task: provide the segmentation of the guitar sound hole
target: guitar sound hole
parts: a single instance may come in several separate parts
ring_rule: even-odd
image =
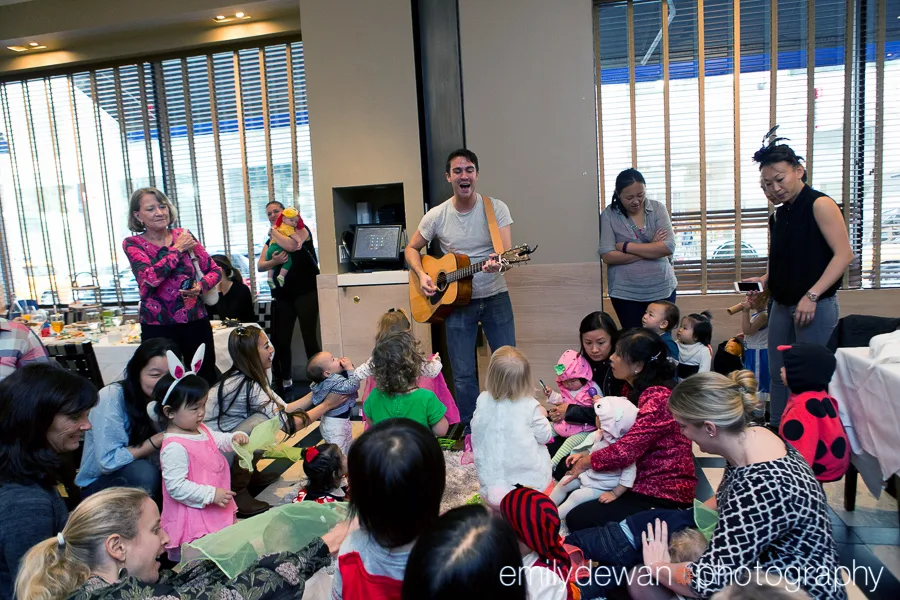
[[[441,292],[445,292],[448,286],[447,278],[446,273],[440,272],[437,276],[435,282],[437,289]]]

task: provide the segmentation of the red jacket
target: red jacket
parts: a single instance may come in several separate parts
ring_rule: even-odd
[[[667,406],[671,390],[661,386],[653,386],[641,393],[638,405],[638,416],[633,426],[621,439],[607,447],[592,453],[591,458],[592,468],[597,471],[622,469],[636,462],[637,474],[632,490],[637,493],[682,503],[692,503],[695,497],[697,480],[694,467],[691,441],[682,435]]]
[[[838,414],[837,401],[824,391],[808,391],[800,394],[792,394],[789,398],[781,420],[779,435],[793,446],[804,458],[811,467],[817,479],[823,482],[838,481],[846,472],[850,462],[850,448],[847,436]]]

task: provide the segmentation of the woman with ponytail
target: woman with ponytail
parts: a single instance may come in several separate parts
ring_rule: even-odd
[[[846,598],[845,585],[839,574],[837,554],[825,494],[808,464],[798,452],[764,427],[749,427],[756,404],[757,383],[751,371],[734,371],[730,377],[711,372],[697,374],[680,383],[673,391],[669,400],[669,409],[685,437],[698,444],[701,451],[722,456],[727,464],[716,495],[706,504],[718,510],[718,521],[708,547],[697,561],[673,564],[669,557],[667,532],[658,520],[642,535],[644,564],[665,588],[683,596],[707,598],[726,587],[732,576],[748,577],[754,572],[774,572],[799,580],[795,582],[813,598],[820,600],[842,600]],[[629,591],[632,598],[657,598],[660,590],[634,585]]]
[[[108,488],[89,497],[70,516],[67,524],[58,534],[37,544],[25,555],[16,580],[16,600],[142,600],[154,598],[190,598],[194,600],[210,600],[224,598],[242,598],[246,590],[252,589],[257,600],[275,600],[302,599],[307,579],[330,562],[329,555],[337,551],[347,532],[347,523],[341,524],[295,553],[286,552],[262,557],[230,581],[212,561],[196,561],[186,566],[178,573],[160,569],[159,558],[170,538],[160,524],[160,515],[156,505],[143,490],[135,488]]]
[[[612,201],[600,214],[600,246],[598,251],[608,268],[608,293],[623,329],[641,327],[641,320],[649,304],[661,299],[675,303],[677,282],[671,260],[675,247],[674,232],[664,204],[646,198],[645,178],[636,169],[626,169],[617,176]]]

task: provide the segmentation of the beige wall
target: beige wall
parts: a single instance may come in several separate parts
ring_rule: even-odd
[[[422,181],[411,7],[409,0],[300,0],[306,70],[319,251],[322,273],[329,274],[338,272],[332,188],[403,182],[407,226],[414,229],[423,215]]]
[[[459,13],[466,141],[468,147],[478,154],[482,171],[478,186],[481,191],[508,202],[514,220],[512,241],[541,245],[533,258],[538,264],[598,262],[598,171],[593,63],[592,0],[547,1],[543,0],[459,0]]]

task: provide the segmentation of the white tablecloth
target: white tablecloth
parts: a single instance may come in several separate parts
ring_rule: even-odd
[[[831,394],[838,401],[841,420],[845,426],[854,456],[854,463],[866,480],[865,463],[877,462],[879,479],[883,481],[900,472],[900,364],[876,364],[869,356],[869,348],[839,348],[836,353],[837,367],[829,389]],[[870,490],[874,482],[866,481]]]
[[[138,344],[117,343],[111,345],[107,335],[103,335],[93,345],[104,383],[108,385],[123,378],[125,367],[137,348]],[[216,366],[223,373],[232,366],[232,361],[228,352],[228,339],[231,332],[234,328],[220,328],[213,331],[213,336],[216,355]],[[84,338],[66,339],[58,342],[55,338],[41,338],[44,345],[74,343],[87,340]]]

